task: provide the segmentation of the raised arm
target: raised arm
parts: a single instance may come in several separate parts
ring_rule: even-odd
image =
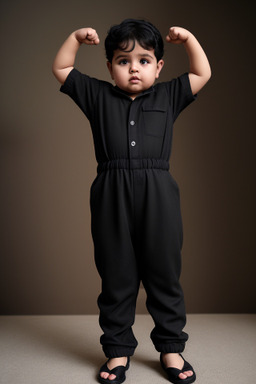
[[[192,93],[195,94],[200,91],[210,78],[211,76],[211,69],[206,55],[203,49],[193,34],[187,30],[183,28],[179,27],[170,27],[169,33],[166,37],[167,41],[174,44],[184,44],[186,50],[189,58],[189,77]]]
[[[59,50],[55,58],[53,63],[52,68],[53,73],[57,79],[63,85],[67,77],[70,72],[74,67],[75,59],[77,52],[81,44],[95,45],[99,44],[100,41],[97,33],[94,29],[90,28],[83,28],[73,32],[65,41]]]

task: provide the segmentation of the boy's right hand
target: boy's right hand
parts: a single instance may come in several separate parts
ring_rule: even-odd
[[[74,67],[75,59],[77,52],[79,48],[82,43],[89,45],[98,45],[100,42],[97,32],[91,28],[82,28],[73,32],[65,41],[59,50],[57,54],[53,63],[52,69],[53,73],[57,79],[63,85],[67,77],[70,72]]]
[[[100,42],[97,32],[94,29],[90,28],[82,28],[76,31],[75,32],[75,36],[78,41],[82,44],[83,43],[89,45],[98,45]]]

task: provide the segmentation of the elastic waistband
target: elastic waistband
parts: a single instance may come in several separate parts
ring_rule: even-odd
[[[169,170],[169,162],[163,159],[146,158],[144,159],[117,159],[111,160],[106,162],[98,163],[97,169],[97,173],[99,173],[106,170],[115,169],[147,169],[154,168],[158,169]]]

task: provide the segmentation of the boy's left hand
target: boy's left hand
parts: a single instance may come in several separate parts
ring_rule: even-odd
[[[180,44],[184,43],[188,40],[190,33],[189,31],[183,28],[179,27],[172,27],[169,29],[169,33],[166,37],[166,41],[175,44]]]

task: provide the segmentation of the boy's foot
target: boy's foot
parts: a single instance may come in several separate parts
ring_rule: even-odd
[[[175,353],[162,353],[162,359],[164,364],[166,368],[177,368],[181,371],[184,365],[184,361],[180,355],[181,354]],[[189,370],[187,371],[182,372],[184,373],[180,373],[178,377],[183,380],[194,375],[193,371]]]
[[[127,357],[120,357],[118,358],[112,358],[108,361],[107,366],[109,369],[110,370],[118,366],[124,366],[124,368],[127,364]],[[114,380],[116,377],[116,375],[112,374],[107,373],[109,372],[104,372],[104,371],[100,373],[100,375],[103,379]]]

